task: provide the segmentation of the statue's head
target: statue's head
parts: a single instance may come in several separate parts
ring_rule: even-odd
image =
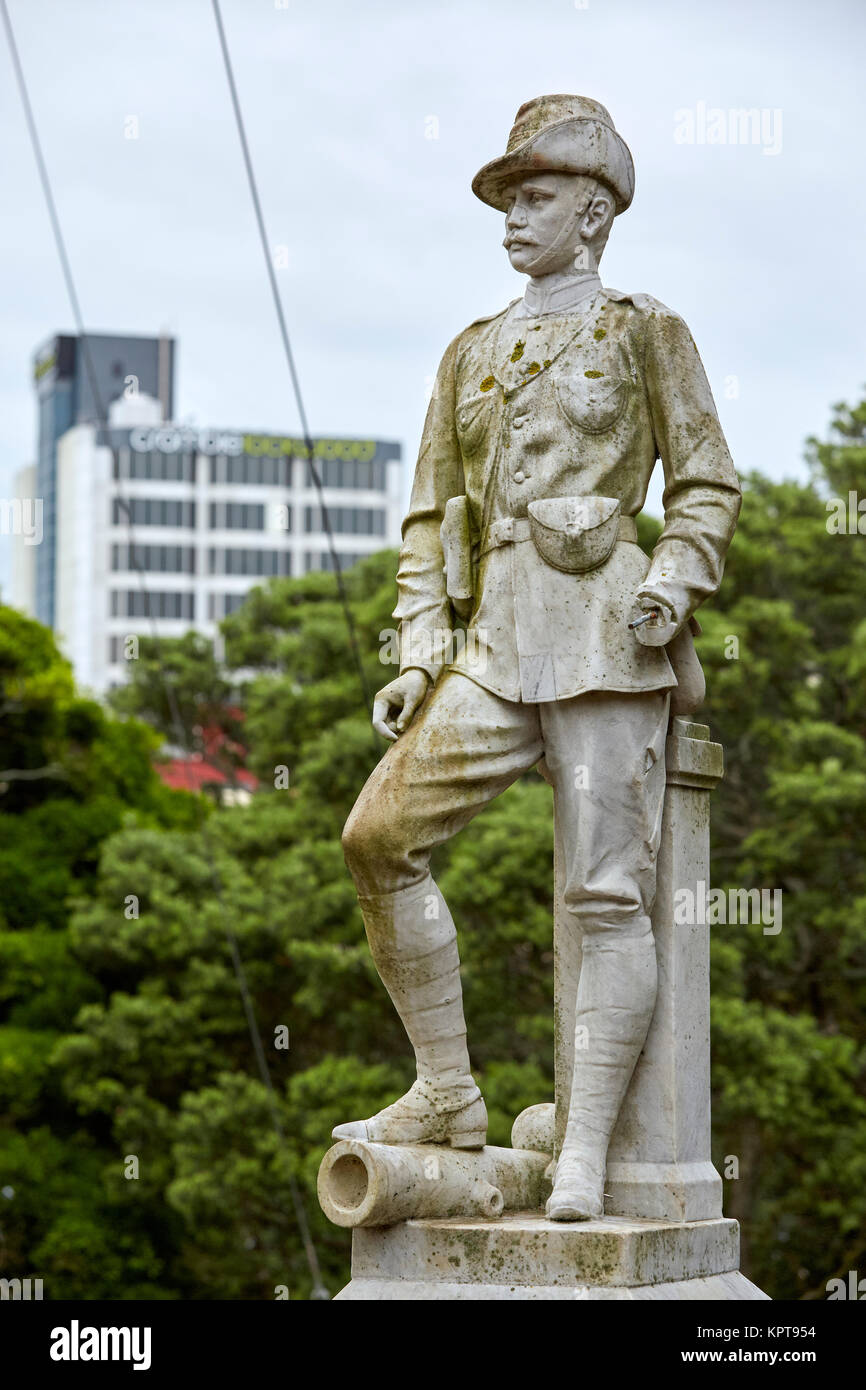
[[[558,95],[537,98],[519,108],[504,155],[484,166],[471,183],[476,196],[506,214],[505,245],[514,269],[538,277],[556,271],[596,269],[615,215],[629,207],[634,191],[634,169],[629,149],[614,128],[610,115],[601,104],[580,96]]]

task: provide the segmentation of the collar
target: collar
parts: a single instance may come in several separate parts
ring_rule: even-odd
[[[530,280],[516,311],[519,317],[538,317],[548,314],[570,312],[602,287],[599,275],[593,272],[585,272],[559,281],[550,287],[545,283],[547,276],[537,281]]]

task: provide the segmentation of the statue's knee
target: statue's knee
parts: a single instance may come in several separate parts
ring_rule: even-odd
[[[574,918],[581,934],[587,940],[642,938],[651,932],[651,920],[644,903],[638,898],[615,897],[608,894],[593,894],[583,890],[565,892],[564,899],[565,905]]]
[[[367,884],[372,877],[376,880],[386,869],[398,839],[374,800],[362,799],[357,802],[344,827],[341,838],[341,842],[346,863],[356,882]],[[368,887],[367,891],[380,891]]]

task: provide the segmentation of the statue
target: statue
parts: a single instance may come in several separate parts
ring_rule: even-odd
[[[472,181],[475,194],[505,216],[505,245],[512,267],[529,278],[523,297],[458,333],[442,359],[424,429],[398,569],[401,673],[375,697],[374,726],[392,745],[369,778],[346,824],[342,845],[357,888],[373,959],[415,1050],[418,1077],[407,1094],[373,1117],[338,1125],[333,1137],[393,1146],[433,1144],[468,1152],[485,1146],[488,1115],[469,1066],[455,925],[428,868],[430,854],[523,773],[540,764],[554,786],[564,854],[564,903],[582,937],[582,962],[573,1019],[589,1043],[575,1052],[567,1121],[545,1214],[556,1223],[601,1218],[609,1141],[653,1015],[657,988],[656,952],[651,920],[666,778],[665,747],[670,715],[696,709],[704,693],[692,639],[695,608],[718,589],[742,497],[698,352],[682,318],[649,295],[603,288],[598,267],[615,217],[630,206],[635,182],[631,154],[602,104],[584,97],[552,94],[528,102],[518,110],[505,155],[485,165]],[[664,528],[650,563],[638,545],[636,523],[657,458],[664,469]],[[455,615],[467,624],[465,645],[449,652]]]

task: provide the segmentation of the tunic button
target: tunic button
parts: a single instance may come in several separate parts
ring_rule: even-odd
[[[522,484],[525,480],[525,476],[526,476],[522,470],[518,470],[514,475],[514,481],[519,484]]]
[[[525,414],[524,416],[515,417],[513,421],[513,427],[517,429],[521,428],[525,422],[526,418]]]

